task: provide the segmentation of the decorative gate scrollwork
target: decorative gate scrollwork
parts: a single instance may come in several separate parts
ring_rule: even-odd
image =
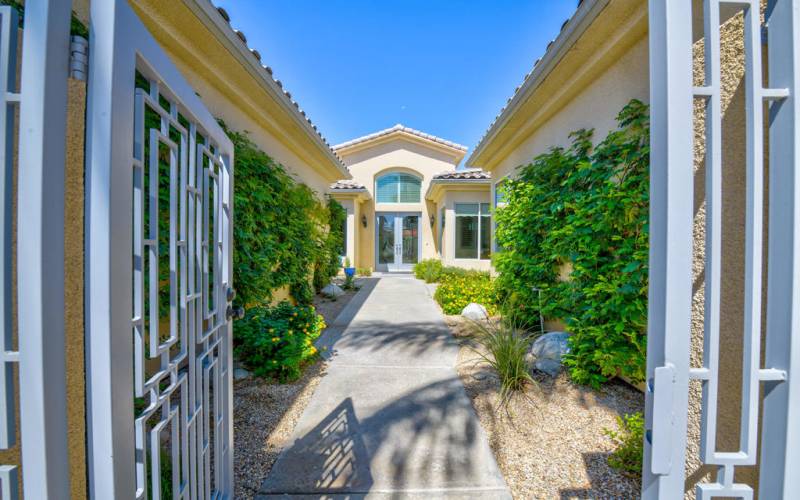
[[[646,432],[642,498],[680,498],[684,496],[689,384],[692,379],[703,385],[698,458],[715,469],[710,481],[701,480],[694,491],[698,499],[725,497],[752,499],[755,493],[750,484],[736,481],[736,471],[748,466],[759,465],[759,498],[795,498],[800,490],[800,430],[800,279],[800,167],[798,123],[800,108],[796,95],[800,81],[800,7],[797,0],[702,0],[702,11],[693,11],[693,0],[650,0],[651,167],[650,284],[648,327]],[[725,20],[720,11],[741,16],[737,21],[742,23],[744,119],[745,155],[746,194],[744,215],[743,324],[737,332],[744,352],[733,372],[741,373],[737,447],[722,451],[718,439],[719,401],[721,370],[720,353],[725,344],[721,336],[723,185],[723,93],[720,25]],[[693,101],[705,104],[705,219],[703,365],[690,367],[693,238],[694,128]],[[693,19],[701,19],[703,54],[701,84],[693,87]],[[768,211],[766,320],[762,335],[763,256],[765,207]],[[765,135],[769,136],[769,183],[765,183]],[[765,184],[769,186],[769,200],[765,203]]]
[[[92,25],[99,26],[90,48],[89,153],[90,157],[91,204],[110,200],[110,217],[96,225],[89,215],[90,252],[101,252],[102,259],[88,261],[90,289],[95,281],[108,288],[108,298],[89,296],[90,323],[109,321],[106,331],[90,326],[90,342],[100,347],[90,354],[91,386],[89,396],[92,467],[91,494],[96,498],[126,497],[161,499],[163,491],[173,498],[232,498],[232,358],[231,329],[227,311],[231,299],[233,156],[232,143],[123,0],[92,3]],[[106,447],[115,451],[113,463],[104,462]],[[103,305],[113,311],[109,317],[102,314]],[[127,390],[105,392],[113,385]],[[108,364],[105,356],[124,362]],[[98,475],[106,467],[109,477]]]

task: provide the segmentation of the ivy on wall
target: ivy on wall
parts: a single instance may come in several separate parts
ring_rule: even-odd
[[[243,133],[226,130],[234,146],[235,172],[234,205],[235,209],[234,240],[234,281],[237,292],[237,301],[247,307],[271,303],[275,290],[288,286],[295,301],[304,304],[309,303],[314,295],[312,283],[322,287],[338,270],[338,253],[342,236],[341,223],[337,221],[344,209],[332,199],[324,206],[310,188],[295,180],[283,167],[262,151]]]
[[[336,275],[341,267],[341,261],[340,256],[344,244],[345,236],[344,236],[346,217],[346,211],[342,205],[332,198],[328,198],[327,204],[328,218],[328,225],[329,229],[324,243],[325,248],[316,264],[314,271],[314,287],[318,290],[327,285],[331,277]]]
[[[508,306],[535,315],[539,315],[537,289],[542,290],[541,313],[546,317],[563,319],[572,333],[570,353],[566,362],[575,381],[596,386],[618,373],[638,382],[644,379],[647,311],[649,171],[649,119],[647,105],[634,99],[622,109],[617,118],[619,127],[593,148],[591,140],[592,131],[580,130],[571,134],[572,143],[569,148],[554,148],[518,169],[517,179],[508,181],[504,188],[508,204],[496,211],[497,240],[503,251],[495,253],[494,262],[499,275],[498,284]]]

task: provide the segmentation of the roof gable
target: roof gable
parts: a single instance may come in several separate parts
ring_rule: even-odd
[[[442,153],[451,158],[454,163],[461,161],[466,153],[467,147],[424,132],[398,124],[393,127],[360,137],[334,146],[333,150],[341,157],[371,148],[397,140],[404,140],[437,152]]]

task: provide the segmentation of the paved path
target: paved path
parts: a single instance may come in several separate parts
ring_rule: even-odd
[[[425,285],[411,277],[392,276],[370,281],[351,301],[323,339],[333,354],[328,370],[300,419],[288,444],[262,485],[260,498],[295,496],[307,498],[483,498],[502,499],[511,498],[488,444],[487,439],[454,368],[458,349]]]

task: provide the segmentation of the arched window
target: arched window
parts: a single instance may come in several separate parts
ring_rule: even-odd
[[[413,175],[401,173],[389,173],[378,178],[376,182],[376,201],[379,203],[419,203],[421,194],[421,180]]]

